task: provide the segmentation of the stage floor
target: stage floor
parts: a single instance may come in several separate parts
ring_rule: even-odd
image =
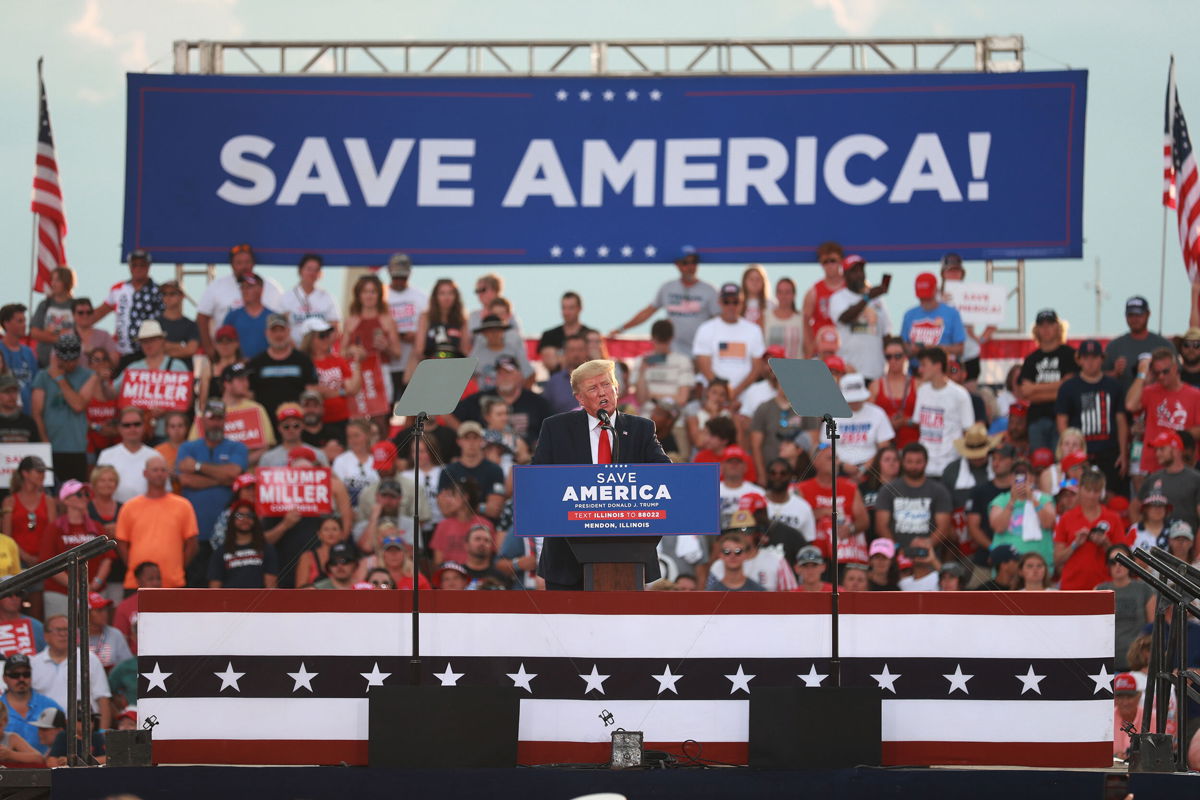
[[[490,800],[571,800],[598,793],[611,793],[605,800],[754,798],[761,799],[808,797],[862,800],[969,797],[973,800],[1123,800],[1129,792],[1139,800],[1173,800],[1200,796],[1200,775],[1143,774],[1128,776],[1114,771],[1005,769],[863,768],[842,770],[770,771],[730,768],[613,771],[605,770],[550,768],[521,768],[506,770],[404,770],[355,767],[265,767],[166,766],[137,768],[76,768],[51,771],[53,800],[96,800],[115,795],[133,795],[144,800],[210,800],[216,796],[226,800],[333,800],[379,798],[486,798]]]

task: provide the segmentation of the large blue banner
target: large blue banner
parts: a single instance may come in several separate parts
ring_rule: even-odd
[[[636,78],[388,78],[129,75],[124,249],[146,248],[163,261],[221,261],[232,243],[251,242],[263,263],[294,263],[304,251],[324,253],[331,264],[379,264],[395,251],[408,251],[418,263],[472,264],[505,263],[555,264],[664,262],[693,247],[708,261],[807,261],[822,240],[833,239],[874,261],[929,261],[952,249],[969,259],[1080,257],[1086,71],[1060,73]]]
[[[717,463],[698,464],[660,464],[520,466],[513,468],[514,532],[522,536],[639,536],[719,533],[719,472]]]

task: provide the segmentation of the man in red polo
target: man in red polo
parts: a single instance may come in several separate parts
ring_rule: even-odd
[[[1054,565],[1062,569],[1061,590],[1090,590],[1109,579],[1106,558],[1108,547],[1114,544],[1129,544],[1130,540],[1118,515],[1101,504],[1101,497],[1106,481],[1104,474],[1095,468],[1084,473],[1080,481],[1077,506],[1063,514],[1055,528],[1054,541]]]

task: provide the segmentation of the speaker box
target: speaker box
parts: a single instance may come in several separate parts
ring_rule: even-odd
[[[150,730],[140,729],[133,730],[110,730],[105,733],[106,763],[112,766],[149,766],[151,762],[152,735]]]
[[[1144,733],[1131,736],[1131,744],[1128,755],[1128,772],[1175,772],[1175,757],[1173,737],[1169,734]]]
[[[510,768],[516,766],[519,711],[518,689],[483,687],[384,686],[371,688],[368,698],[368,754],[370,767],[445,768]]]
[[[749,723],[749,767],[766,769],[847,768],[861,765],[878,766],[881,762],[881,692],[876,688],[778,688],[764,687],[755,689],[750,698]]]

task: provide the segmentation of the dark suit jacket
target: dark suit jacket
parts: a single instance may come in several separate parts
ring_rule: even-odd
[[[592,464],[588,415],[581,409],[550,416],[543,423],[532,463],[536,465],[565,464]],[[653,423],[646,418],[620,413],[616,416],[614,463],[671,463],[658,440]],[[582,581],[582,569],[565,538],[549,537],[544,540],[537,573],[547,580],[562,584],[574,584]],[[647,565],[646,581],[653,581],[660,577],[657,562]],[[660,537],[629,537],[626,541],[657,543]]]

